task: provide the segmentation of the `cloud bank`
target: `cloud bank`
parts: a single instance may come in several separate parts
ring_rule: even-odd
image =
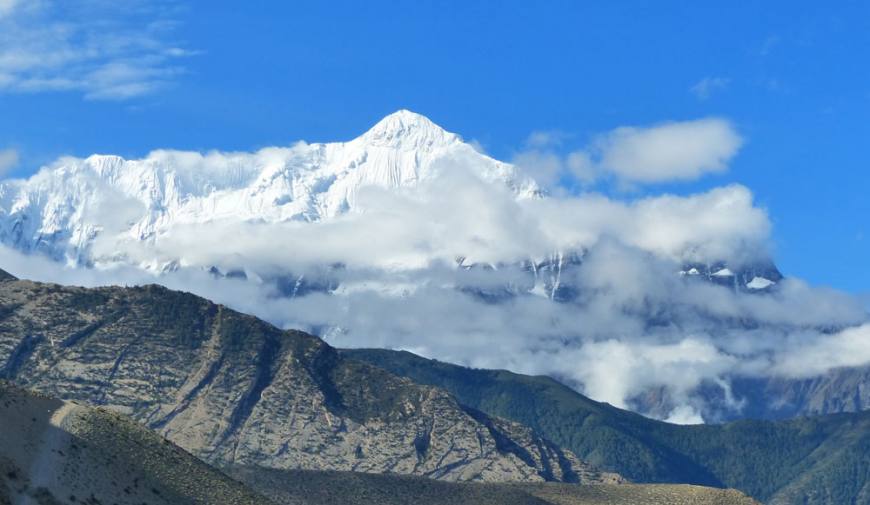
[[[743,186],[728,186],[688,197],[662,196],[623,202],[592,194],[577,198],[558,198],[518,201],[508,192],[466,175],[440,177],[415,191],[395,192],[372,188],[362,190],[356,197],[356,212],[323,222],[250,223],[232,220],[176,226],[151,243],[107,237],[95,246],[96,255],[110,255],[121,249],[135,264],[159,257],[162,261],[178,260],[182,266],[217,265],[227,270],[250,268],[257,270],[304,269],[337,262],[350,268],[402,270],[426,267],[433,262],[450,263],[460,256],[473,263],[496,264],[545,258],[557,251],[584,251],[609,238],[674,262],[710,262],[727,257],[736,265],[766,256],[769,221],[764,210],[753,206],[751,193]],[[226,237],[236,237],[228,249]]]

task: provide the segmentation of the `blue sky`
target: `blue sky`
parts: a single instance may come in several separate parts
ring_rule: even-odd
[[[746,142],[727,172],[688,183],[650,186],[636,191],[687,193],[734,182],[748,186],[773,218],[777,263],[788,274],[855,292],[868,292],[870,247],[867,158],[863,150],[870,135],[870,8],[865,2],[693,2],[411,2],[260,2],[255,9],[230,1],[128,0],[121,10],[105,0],[69,2],[0,0],[0,151],[16,153],[17,162],[6,160],[8,174],[23,176],[62,154],[86,155],[95,152],[140,156],[155,148],[245,150],[299,140],[323,141],[352,139],[385,114],[407,107],[480,144],[494,157],[509,160],[526,147],[526,139],[534,131],[557,132],[562,142],[552,148],[566,152],[582,146],[597,134],[622,126],[717,117],[729,119]]]

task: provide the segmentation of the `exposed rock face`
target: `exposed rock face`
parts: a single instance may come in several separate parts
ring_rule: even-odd
[[[801,416],[846,412],[858,412],[870,409],[870,365],[860,367],[834,369],[821,376],[802,379],[776,378],[762,379],[747,379],[735,382],[734,386],[735,392],[746,399],[745,416],[750,417],[758,417],[770,419],[783,419]]]
[[[739,401],[739,409],[727,408],[728,401],[722,388],[715,384],[708,384],[698,390],[698,395],[706,399],[708,407],[703,413],[706,420],[725,422],[741,419],[785,420],[800,417],[863,411],[870,409],[870,366],[835,368],[821,375],[807,378],[759,377],[754,378],[736,377],[731,379],[730,395]],[[664,417],[674,407],[665,389],[654,389],[632,399],[632,406],[653,416]]]
[[[454,481],[540,481],[591,482],[619,479],[612,475],[602,475],[524,427],[463,408],[445,391],[399,378],[373,366],[346,359],[322,341],[304,333],[280,330],[255,318],[235,312],[195,296],[156,287],[86,289],[6,279],[0,283],[0,377],[51,395],[105,406],[127,414],[205,460],[217,464],[243,464],[279,468],[322,469],[413,474]]]

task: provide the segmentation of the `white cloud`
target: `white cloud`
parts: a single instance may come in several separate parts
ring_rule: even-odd
[[[687,197],[666,196],[645,198],[626,203],[591,194],[580,197],[517,201],[512,194],[460,173],[440,177],[422,185],[418,191],[398,194],[370,187],[357,193],[356,212],[318,223],[292,222],[254,224],[230,219],[203,224],[178,225],[153,242],[125,241],[124,237],[104,235],[93,251],[111,258],[117,250],[124,250],[135,262],[157,257],[193,265],[221,265],[232,270],[255,262],[265,268],[282,265],[300,269],[320,264],[342,263],[357,268],[420,268],[434,261],[450,263],[459,255],[475,262],[499,263],[546,257],[556,251],[588,249],[609,238],[669,260],[710,262],[728,258],[736,264],[766,255],[770,224],[765,210],[753,206],[751,193],[743,186],[730,186]],[[227,237],[234,237],[231,248],[227,248]],[[93,225],[105,227],[99,220]]]
[[[671,423],[687,425],[699,424],[703,424],[704,420],[701,414],[696,409],[689,405],[679,405],[672,410],[664,420]]]
[[[599,154],[601,167],[623,181],[637,183],[651,183],[697,179],[706,173],[720,173],[728,169],[728,163],[744,142],[727,120],[713,118],[699,120],[667,123],[650,127],[622,127],[600,138],[596,147]]]
[[[10,149],[0,149],[0,176],[3,176],[11,170],[17,167],[19,160],[19,155],[16,149],[8,148]]]
[[[521,169],[525,174],[532,178],[540,185],[547,188],[554,188],[558,186],[560,177],[564,171],[564,162],[556,153],[536,149],[532,149],[517,154],[511,161],[515,165]]]
[[[808,376],[837,367],[870,363],[867,326],[832,335],[811,328],[829,325],[856,325],[867,318],[861,304],[844,295],[783,283],[783,290],[768,298],[677,276],[681,264],[615,240],[600,241],[590,247],[581,266],[561,271],[561,281],[586,293],[571,303],[557,303],[541,296],[524,295],[493,303],[472,293],[478,290],[500,293],[507,286],[530,286],[530,274],[518,266],[500,264],[495,268],[457,269],[452,261],[434,261],[399,270],[372,260],[372,255],[389,254],[389,247],[430,235],[430,229],[404,235],[375,235],[385,244],[365,246],[361,237],[376,230],[362,220],[352,222],[364,226],[357,236],[345,236],[354,226],[336,229],[313,224],[301,234],[299,229],[265,226],[260,233],[240,233],[241,229],[206,227],[178,246],[192,249],[202,263],[160,274],[121,264],[105,269],[68,269],[52,261],[0,248],[0,266],[22,277],[85,285],[162,283],[172,288],[190,291],[283,326],[321,332],[331,344],[344,347],[383,347],[412,350],[426,356],[477,367],[510,369],[518,372],[556,376],[598,400],[633,408],[635,398],[655,390],[668,397],[671,407],[658,415],[674,422],[697,423],[705,403],[696,393],[703,384],[716,384],[726,389],[731,376]],[[324,278],[343,287],[335,294],[315,292],[287,298],[274,280],[291,273],[289,286],[303,278],[312,283]],[[319,247],[326,259],[334,259],[341,244],[345,244],[344,258],[357,260],[338,269],[293,266],[299,255],[314,254]],[[248,280],[215,278],[202,268],[214,260],[225,271],[247,264]],[[417,226],[422,216],[410,215],[404,224]],[[208,252],[217,247],[222,259]],[[385,232],[396,223],[389,222],[380,231]],[[747,329],[746,320],[759,329]]]
[[[730,79],[719,77],[705,77],[693,85],[689,90],[700,100],[707,100],[713,94],[718,91],[724,90],[730,83]]]
[[[167,23],[167,10],[140,0],[119,3],[107,2],[64,2],[48,0],[22,2],[0,0],[0,51],[0,91],[26,93],[73,91],[82,93],[86,98],[120,100],[150,93],[166,85],[185,70],[178,60],[192,53],[178,47],[170,41],[171,23]]]
[[[614,177],[623,186],[679,181],[691,181],[711,173],[727,172],[729,163],[743,145],[743,140],[729,121],[717,118],[705,118],[697,120],[664,123],[645,127],[621,127],[596,137],[589,146],[561,157],[553,149],[561,138],[545,132],[534,132],[527,142],[529,149],[516,155],[513,161],[543,185],[553,187],[563,177],[572,178],[583,186],[588,186],[607,176]]]
[[[600,176],[599,170],[587,152],[580,151],[576,151],[569,154],[566,159],[566,167],[571,175],[584,186],[588,186],[594,183]]]
[[[790,337],[788,345],[783,353],[777,357],[773,372],[788,377],[808,378],[816,376],[835,368],[861,366],[870,362],[870,323],[860,326],[846,329],[830,334],[818,335],[810,333],[798,333]]]

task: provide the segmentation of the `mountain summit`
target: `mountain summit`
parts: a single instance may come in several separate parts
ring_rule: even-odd
[[[414,149],[428,149],[447,146],[451,144],[463,142],[458,135],[448,132],[423,115],[405,109],[401,109],[385,117],[357,140],[370,145],[376,146],[397,148],[405,150]]]

